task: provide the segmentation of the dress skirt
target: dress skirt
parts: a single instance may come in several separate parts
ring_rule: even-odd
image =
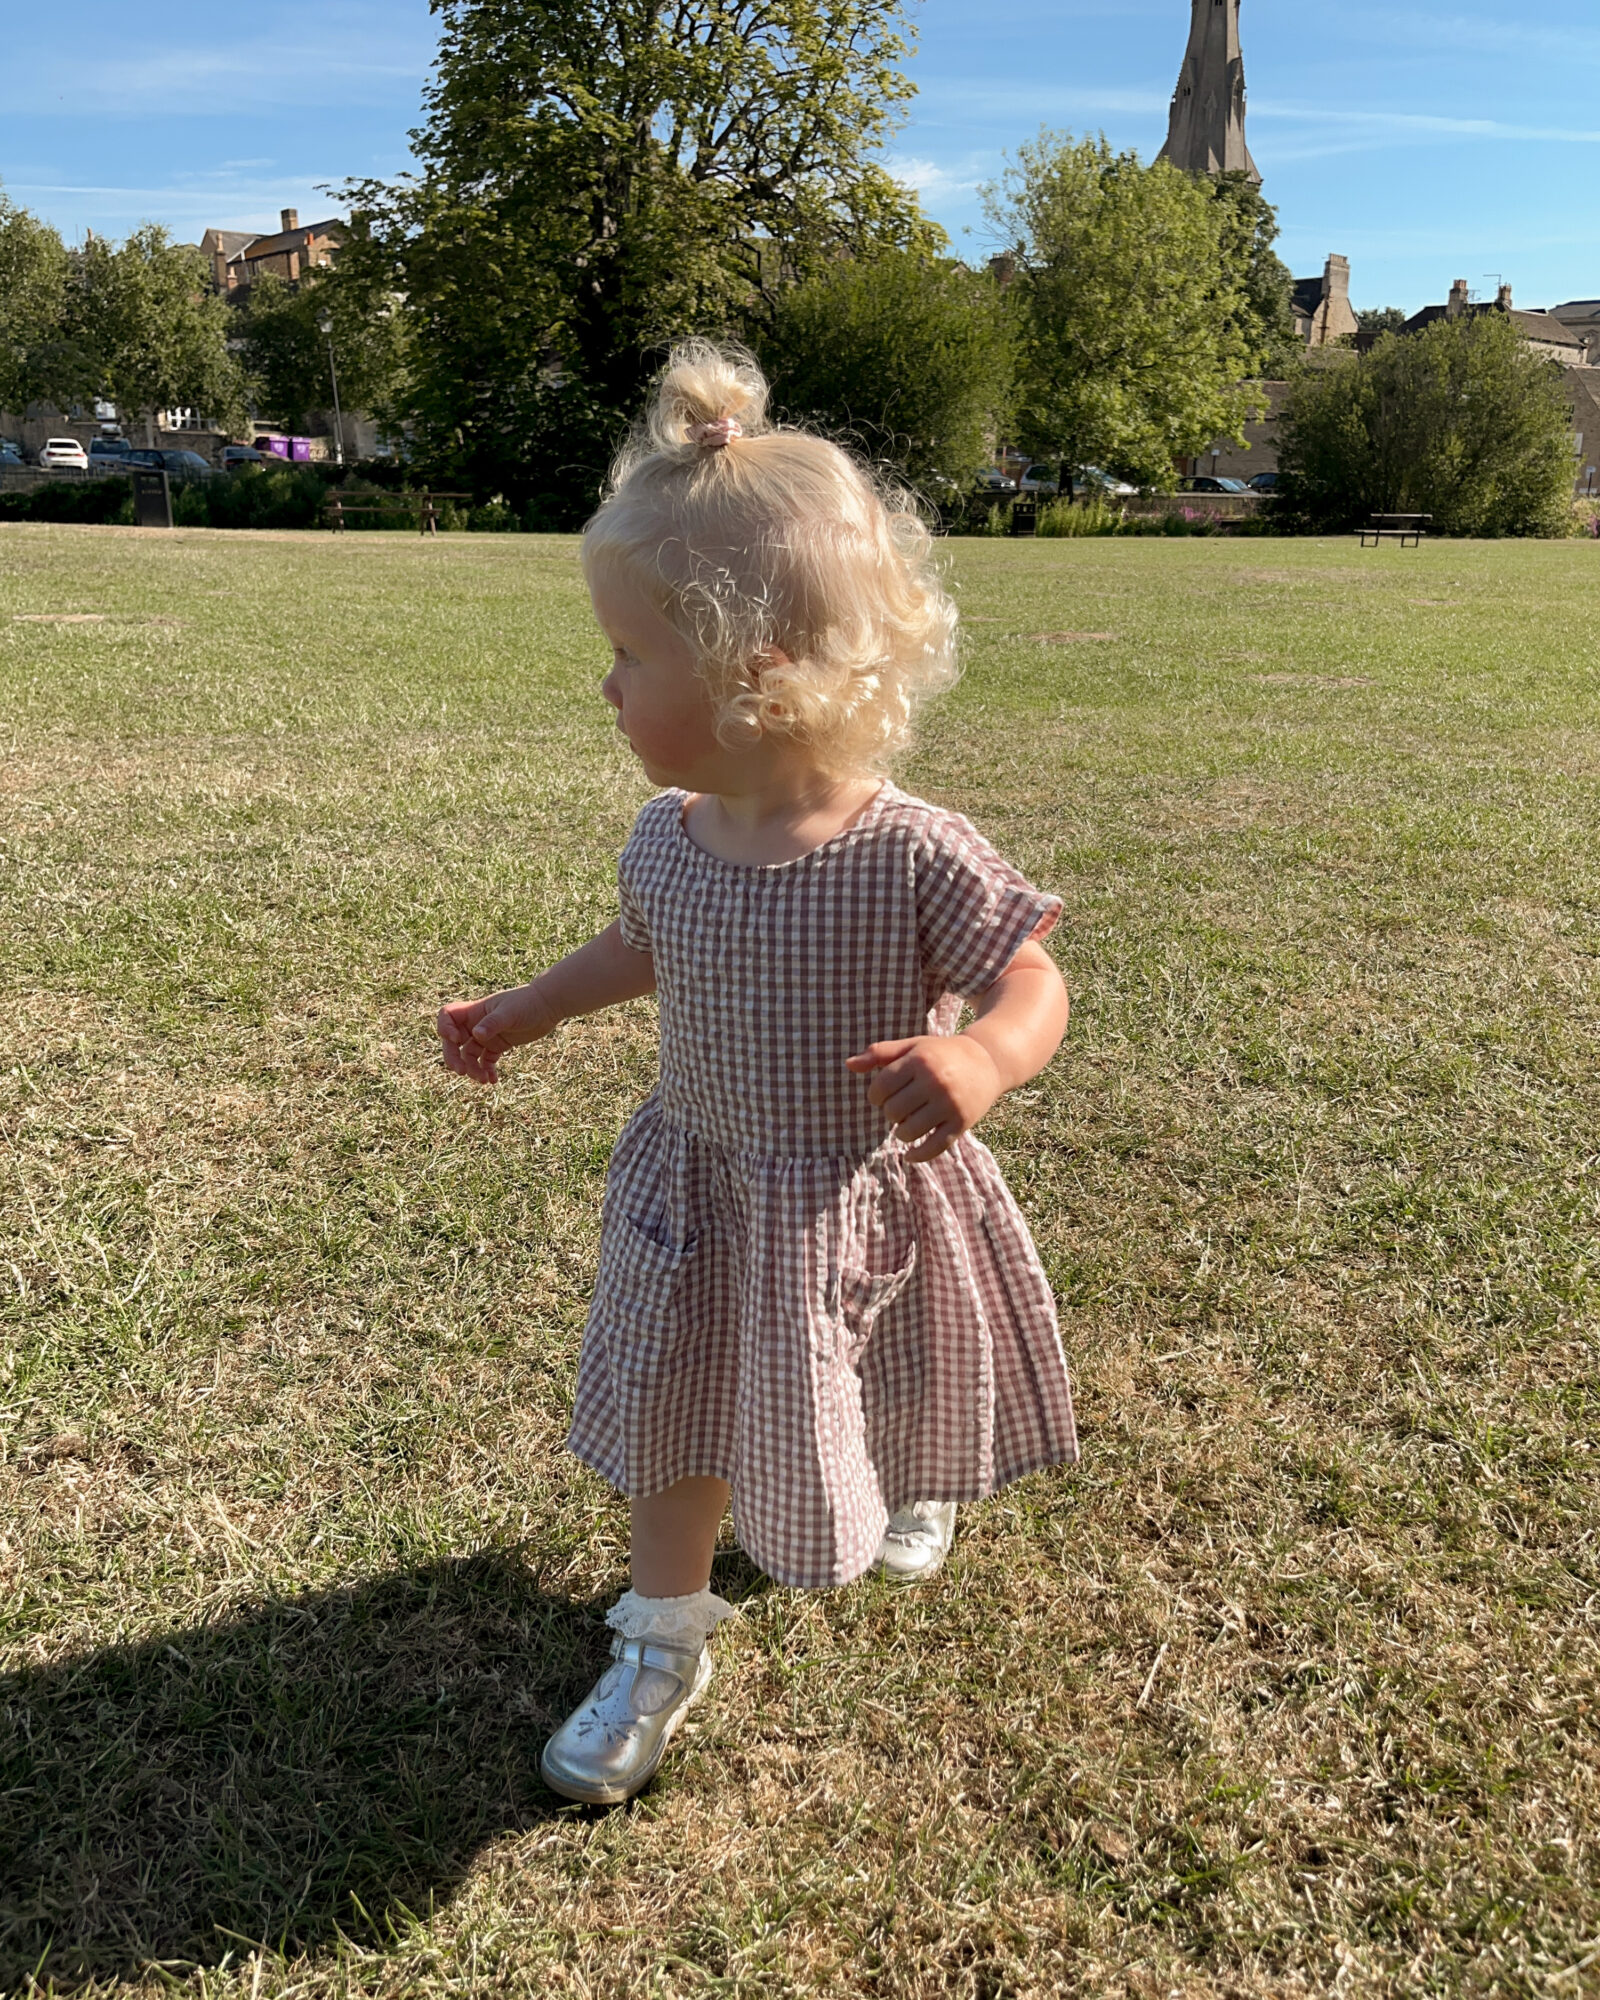
[[[570,1444],[577,1455],[628,1496],[647,1497],[691,1476],[717,1476],[731,1484],[735,1531],[750,1556],[781,1583],[814,1588],[842,1584],[862,1575],[877,1554],[890,1513],[913,1500],[972,1501],[1037,1468],[1077,1459],[1070,1388],[1050,1290],[1025,1223],[988,1149],[969,1134],[932,1163],[912,1163],[892,1136],[865,1156],[762,1156],[685,1130],[651,1097],[623,1131],[608,1173],[600,1269],[580,1366]]]

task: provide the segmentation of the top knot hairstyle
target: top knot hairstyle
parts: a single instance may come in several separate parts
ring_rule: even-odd
[[[646,592],[691,645],[715,706],[719,738],[731,749],[773,734],[805,744],[828,769],[843,774],[879,770],[907,744],[917,703],[954,681],[956,611],[933,566],[931,537],[908,494],[878,487],[868,470],[837,445],[802,430],[769,424],[767,383],[751,355],[698,339],[674,348],[644,416],[615,462],[606,498],[584,532],[585,574],[620,571]]]

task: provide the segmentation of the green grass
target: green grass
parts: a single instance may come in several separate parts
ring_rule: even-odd
[[[559,1807],[537,1781],[537,1748],[604,1656],[600,1615],[625,1575],[624,1512],[561,1448],[610,1141],[652,1074],[649,1006],[579,1025],[525,1058],[492,1100],[442,1076],[430,1056],[436,1002],[521,977],[610,919],[614,857],[645,792],[595,693],[602,666],[568,540],[264,537],[15,527],[0,532],[0,940],[8,1035],[0,1170],[0,1981],[243,1996],[526,1994],[1569,1995],[1599,1991],[1596,1420],[1600,1277],[1600,552],[1591,545],[1069,542],[952,544],[969,664],[902,781],[967,812],[1069,907],[1057,946],[1077,1003],[1067,1050],[986,1129],[1037,1229],[1079,1386],[1085,1461],[969,1509],[947,1573],[924,1595],[774,1589],[730,1546],[717,1575],[745,1612],[720,1638],[721,1678],[658,1787],[612,1815]]]

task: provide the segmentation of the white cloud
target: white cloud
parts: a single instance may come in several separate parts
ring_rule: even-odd
[[[973,83],[923,75],[916,115],[918,125],[936,121],[941,111],[958,112],[967,118],[982,116],[1011,127],[1032,125],[1036,121],[1098,113],[1140,115],[1157,114],[1164,118],[1170,107],[1171,91],[1081,90],[1049,85]]]
[[[1495,55],[1539,53],[1570,63],[1600,64],[1600,32],[1563,23],[1535,23],[1527,20],[1421,13],[1386,6],[1376,11],[1345,15],[1342,26],[1365,41],[1374,38],[1396,45],[1436,51],[1445,48],[1463,52]]]
[[[401,32],[388,33],[378,45],[371,34],[289,42],[259,38],[231,44],[147,46],[84,60],[75,51],[71,60],[43,52],[31,63],[27,110],[35,115],[50,111],[57,100],[63,116],[136,114],[158,109],[163,118],[216,117],[247,109],[252,114],[268,107],[336,109],[347,106],[404,104],[408,115],[419,103],[422,85],[434,56],[434,39]]]
[[[887,156],[884,163],[888,172],[905,187],[918,194],[936,198],[975,192],[982,174],[969,159],[961,168],[953,169],[928,158],[895,156]]]
[[[1362,149],[1358,134],[1366,134],[1369,142],[1466,137],[1509,141],[1591,145],[1600,143],[1600,130],[1554,126],[1515,124],[1498,120],[1390,110],[1356,111],[1251,100],[1249,116],[1253,122],[1261,120],[1345,129],[1351,136],[1344,142],[1320,150],[1338,151]]]

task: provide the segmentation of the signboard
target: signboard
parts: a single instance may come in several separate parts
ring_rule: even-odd
[[[169,477],[166,471],[135,466],[131,471],[136,526],[169,528],[173,527]]]

